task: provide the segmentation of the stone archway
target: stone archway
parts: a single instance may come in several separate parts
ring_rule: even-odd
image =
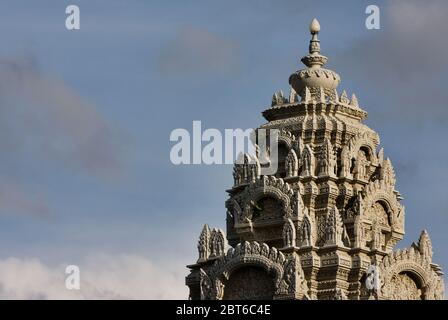
[[[252,215],[252,219],[255,223],[257,221],[270,220],[275,220],[282,219],[284,215],[284,211],[282,202],[279,199],[268,194],[259,198],[256,202],[256,207],[251,208],[253,212]]]
[[[391,292],[390,299],[395,300],[423,300],[423,288],[421,282],[416,275],[411,272],[404,271],[394,275],[390,279],[391,283],[390,285],[392,289]]]
[[[224,288],[224,293],[223,300],[272,300],[275,292],[275,285],[273,277],[263,268],[255,266],[245,266],[234,271],[226,282]]]
[[[397,251],[385,257],[379,266],[381,282],[382,286],[380,291],[382,299],[399,300],[423,300],[428,298],[427,288],[433,273],[434,273],[429,262],[423,258],[420,252],[412,247],[411,248]]]

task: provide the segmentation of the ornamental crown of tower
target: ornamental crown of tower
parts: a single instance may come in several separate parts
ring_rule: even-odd
[[[320,23],[315,19],[313,19],[310,25],[310,30],[312,37],[309,46],[309,54],[303,57],[301,60],[308,68],[296,72],[291,75],[289,79],[289,82],[292,87],[300,96],[304,96],[306,88],[323,88],[326,95],[332,95],[335,91],[341,80],[339,75],[334,71],[323,68],[322,66],[326,64],[328,60],[327,57],[320,54],[320,42],[318,38],[318,34],[320,30]]]
[[[243,155],[243,161],[235,164],[233,169],[234,185],[228,190],[226,232],[204,226],[198,241],[199,260],[188,267],[192,270],[186,279],[192,299],[444,299],[443,273],[440,266],[432,262],[432,245],[428,234],[424,229],[418,242],[405,249],[394,250],[395,245],[403,238],[405,212],[400,193],[395,188],[396,177],[391,161],[379,147],[379,135],[362,122],[367,116],[354,93],[349,100],[346,90],[338,92],[340,77],[336,72],[323,68],[328,59],[320,53],[319,22],[314,18],[310,25],[311,37],[308,54],[301,59],[306,68],[295,72],[289,77],[290,91],[288,98],[280,90],[273,95],[271,106],[262,113],[267,122],[258,129],[279,129],[278,146],[278,171],[271,175],[262,175],[260,162],[257,155]]]

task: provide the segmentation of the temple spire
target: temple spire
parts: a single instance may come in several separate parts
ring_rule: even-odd
[[[320,25],[317,19],[315,17],[311,22],[309,28],[311,35],[312,35],[309,46],[309,54],[301,59],[301,60],[307,67],[312,68],[319,68],[326,63],[328,59],[324,56],[320,54],[320,42],[318,38],[318,34],[320,30]]]
[[[309,28],[310,32],[312,36],[312,39],[310,40],[309,51],[310,54],[316,53],[320,53],[320,42],[317,36],[320,30],[320,25],[317,19],[315,17],[311,22]]]
[[[302,99],[306,96],[306,87],[311,94],[311,98],[317,101],[322,101],[328,99],[334,100],[336,96],[335,94],[337,86],[340,82],[340,78],[337,73],[321,66],[326,65],[328,58],[320,53],[320,40],[317,38],[321,28],[318,20],[314,18],[309,25],[309,30],[311,34],[311,38],[309,44],[309,53],[301,59],[306,68],[297,71],[290,76],[289,83]],[[320,95],[323,87],[324,96]]]

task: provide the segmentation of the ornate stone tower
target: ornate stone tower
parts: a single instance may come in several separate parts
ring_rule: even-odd
[[[199,260],[189,267],[191,272],[186,279],[191,299],[441,299],[445,296],[441,268],[432,262],[432,245],[427,232],[423,231],[418,242],[406,249],[394,251],[394,247],[404,236],[404,207],[400,204],[401,196],[395,188],[395,175],[391,161],[385,157],[383,149],[378,150],[379,138],[377,133],[362,123],[368,114],[360,107],[354,93],[349,99],[345,90],[339,94],[340,77],[336,72],[323,68],[328,59],[320,53],[319,24],[315,18],[310,24],[311,38],[308,55],[300,59],[307,67],[292,74],[288,80],[292,90],[287,98],[281,91],[274,94],[271,107],[262,113],[268,122],[259,128],[280,130],[278,141],[278,169],[275,175],[261,175],[258,157],[244,155],[244,162],[234,166],[234,185],[228,192],[230,198],[226,201],[227,215],[227,235],[222,231],[204,226],[198,242]]]

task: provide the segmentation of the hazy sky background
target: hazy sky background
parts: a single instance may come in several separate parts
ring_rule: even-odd
[[[425,227],[429,231],[435,252],[434,260],[448,267],[447,234],[448,219],[447,172],[448,96],[447,87],[448,25],[445,21],[448,11],[446,1],[226,1],[10,1],[0,2],[0,298],[187,298],[188,292],[184,285],[185,265],[197,260],[196,241],[203,224],[224,228],[226,191],[233,182],[230,166],[174,166],[169,162],[170,132],[177,127],[191,130],[193,120],[201,120],[204,128],[252,128],[264,123],[260,113],[270,104],[272,94],[279,89],[288,92],[288,75],[302,67],[299,60],[307,52],[309,37],[308,24],[314,16],[320,20],[322,53],[329,57],[328,67],[338,72],[343,80],[338,89],[355,92],[362,107],[369,112],[368,124],[379,133],[387,156],[392,159],[406,208],[406,237],[398,246],[409,246]],[[81,266],[81,292],[68,292],[64,285],[64,271],[67,263]],[[65,7],[70,4],[79,5],[81,12],[81,31],[68,31],[65,27]],[[381,8],[381,30],[366,30],[365,7],[374,3]]]

